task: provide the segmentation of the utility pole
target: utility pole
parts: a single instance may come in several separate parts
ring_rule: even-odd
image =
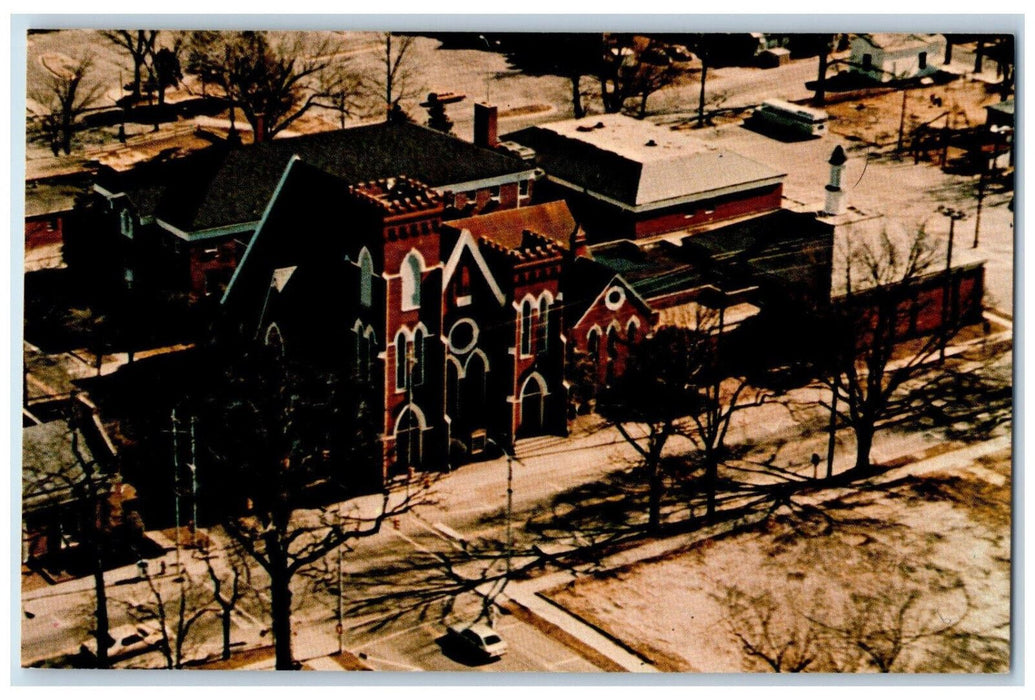
[[[494,445],[503,452],[507,460],[506,521],[506,542],[505,553],[506,573],[505,582],[509,581],[512,565],[511,561],[513,544],[512,529],[513,491],[513,462],[515,458],[512,454],[512,449],[507,449],[491,438],[487,438],[487,443]]]
[[[949,218],[949,235],[947,248],[945,272],[945,289],[942,302],[942,334],[946,333],[949,324],[950,302],[952,291],[951,266],[954,240],[954,228],[956,221],[961,220],[966,216],[965,212],[952,208],[942,208],[938,209],[941,214]],[[944,362],[946,342],[947,338],[943,338],[939,352],[940,362]]]
[[[833,477],[833,466],[836,437],[837,409],[838,393],[837,384],[838,382],[836,374],[832,382],[832,397],[828,436],[827,455],[827,471],[826,476],[828,480]]]
[[[195,416],[191,416],[190,423],[190,446],[191,460],[189,466],[191,473],[192,516],[191,523],[192,538],[196,532],[198,525],[197,482],[197,471],[195,430],[196,420]]]
[[[977,248],[979,244],[979,237],[982,207],[985,190],[986,181],[985,176],[987,169],[987,161],[982,151],[980,166],[978,188],[977,205],[975,217],[975,228],[972,248]]]
[[[337,575],[338,598],[337,603],[337,617],[338,619],[336,629],[338,645],[338,653],[340,657],[343,653],[344,649],[343,644],[343,554],[342,550],[344,542],[339,542],[338,548]],[[341,503],[339,501],[337,512],[337,525],[340,533],[342,529]]]
[[[900,120],[896,152],[900,154],[903,148],[904,130],[908,90],[903,89],[902,94],[902,102],[900,116]]]
[[[390,121],[392,116],[392,81],[391,48],[391,41],[392,33],[387,31],[386,40],[386,121]]]
[[[947,155],[948,149],[955,123],[955,110],[959,107],[954,103],[946,115],[946,127],[942,134],[942,152],[940,162],[940,167],[945,168],[947,161]]]

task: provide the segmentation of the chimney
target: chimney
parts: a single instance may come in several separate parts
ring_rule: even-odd
[[[475,145],[493,149],[498,145],[497,118],[497,106],[485,103],[475,103],[474,108],[474,141]]]
[[[826,200],[823,215],[834,216],[844,213],[844,193],[841,187],[841,179],[847,158],[842,146],[838,145],[833,151],[829,160],[830,168],[830,182],[826,186]]]

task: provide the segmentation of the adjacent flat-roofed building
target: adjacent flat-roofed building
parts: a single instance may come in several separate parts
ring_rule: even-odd
[[[534,162],[546,172],[546,188],[540,182],[539,195],[564,198],[593,241],[623,238],[643,238],[676,231],[690,231],[718,222],[775,210],[781,206],[784,173],[733,152],[715,148],[687,134],[622,115],[612,113],[533,126],[505,136],[504,140],[534,150]]]

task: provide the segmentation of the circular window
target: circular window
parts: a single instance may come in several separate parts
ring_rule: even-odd
[[[625,297],[624,289],[617,287],[613,287],[608,290],[605,296],[605,304],[608,309],[612,310],[616,310],[624,303]]]
[[[449,333],[448,338],[449,348],[453,353],[460,354],[468,352],[475,346],[478,336],[478,328],[472,320],[468,319],[461,319],[455,323]]]

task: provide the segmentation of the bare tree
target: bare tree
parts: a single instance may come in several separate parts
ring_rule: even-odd
[[[946,274],[941,323],[924,337],[908,338],[909,320],[930,312],[917,294],[917,286],[934,262],[935,251],[922,227],[906,241],[896,240],[885,228],[874,241],[861,237],[848,243],[843,251],[844,273],[844,294],[833,303],[831,311],[822,317],[823,330],[817,333],[823,354],[820,360],[827,368],[824,382],[831,391],[831,402],[822,404],[853,430],[856,440],[855,469],[866,470],[870,465],[870,452],[875,434],[884,419],[894,412],[900,394],[909,382],[934,369],[930,363],[957,332],[965,318],[948,315],[951,277]]]
[[[675,83],[682,74],[681,70],[676,66],[667,53],[668,45],[652,38],[639,54],[638,64],[629,77],[629,91],[635,94],[639,99],[638,115],[641,119],[646,116],[648,98],[656,92]]]
[[[142,573],[149,590],[150,598],[149,604],[137,604],[130,609],[144,619],[154,619],[157,623],[161,641],[158,646],[165,659],[167,668],[172,669],[181,669],[186,661],[185,655],[192,630],[197,622],[205,615],[215,611],[210,606],[212,599],[198,582],[193,579],[186,570],[179,572],[174,582],[178,588],[177,594],[171,596],[163,589],[162,582],[151,575],[145,569]]]
[[[232,123],[234,107],[240,108],[253,131],[255,141],[269,140],[289,127],[323,100],[331,99],[333,108],[347,110],[347,102],[343,91],[352,89],[356,79],[345,70],[343,58],[334,52],[330,40],[315,45],[307,44],[306,34],[248,31],[222,33],[217,41],[193,40],[191,65],[200,72],[213,78],[222,88],[230,103]]]
[[[186,33],[184,38],[185,70],[198,76],[201,82],[201,95],[205,96],[207,83],[220,83],[219,76],[222,67],[218,60],[222,39],[222,32],[210,30],[195,30]]]
[[[208,553],[204,555],[207,571],[212,587],[212,598],[219,611],[222,629],[222,660],[230,659],[232,642],[231,637],[233,612],[251,589],[251,570],[243,559],[238,547],[232,547],[226,551],[225,565],[228,571],[226,575],[217,571],[213,563],[214,554]]]
[[[270,577],[270,610],[278,670],[295,669],[292,648],[292,580],[348,541],[376,535],[384,524],[407,511],[424,496],[420,484],[399,494],[386,489],[349,503],[347,510],[321,505],[331,498],[341,499],[356,495],[365,470],[380,469],[380,443],[372,414],[359,389],[335,373],[262,353],[235,359],[224,386],[220,387],[200,424],[204,441],[225,475],[225,483],[216,490],[228,511],[223,526],[245,553]]]
[[[134,102],[140,98],[143,81],[143,72],[147,66],[149,57],[153,56],[159,30],[111,30],[100,32],[103,37],[129,54],[133,64],[133,78],[131,90],[131,97]]]
[[[506,35],[503,41],[504,49],[512,63],[528,74],[541,74],[548,73],[562,76],[570,81],[573,111],[575,118],[582,118],[586,113],[583,101],[582,77],[598,75],[602,68],[604,45],[604,36],[599,33],[568,33],[560,32],[547,34],[531,33],[514,33]]]
[[[51,73],[46,79],[43,86],[33,89],[29,95],[47,111],[42,118],[43,130],[50,140],[51,148],[56,156],[60,150],[70,155],[72,139],[75,133],[79,117],[96,102],[102,91],[101,85],[87,78],[93,67],[93,57],[88,53],[72,60],[70,65],[52,68]]]
[[[413,83],[414,79],[408,54],[417,37],[410,35],[396,36],[391,32],[387,32],[383,34],[384,40],[384,54],[383,58],[384,72],[383,81],[378,81],[374,84],[380,88],[379,93],[383,98],[386,120],[392,121],[401,109],[401,101],[415,97],[418,93]]]
[[[599,409],[640,457],[642,470],[648,486],[648,530],[657,531],[661,525],[661,511],[664,483],[661,465],[663,452],[670,437],[682,433],[682,422],[696,407],[697,395],[694,383],[702,368],[705,337],[686,329],[667,327],[659,330],[632,350],[626,370],[600,398]],[[646,431],[646,436],[637,435],[632,429],[633,424]]]
[[[748,407],[762,405],[768,393],[750,387],[745,377],[723,377],[717,367],[702,373],[698,386],[701,395],[700,410],[690,413],[692,428],[683,432],[698,448],[702,456],[705,470],[706,504],[706,515],[709,520],[715,516],[718,485],[718,469],[726,451],[726,440],[731,420],[735,413]]]
[[[683,72],[672,60],[669,54],[672,47],[669,43],[652,38],[623,35],[607,35],[604,40],[600,57],[596,64],[602,102],[606,113],[622,112],[628,100],[635,98],[639,100],[638,113],[641,118],[646,115],[646,107],[649,96],[675,82],[682,76]]]
[[[148,60],[147,65],[149,77],[148,82],[149,94],[152,89],[157,92],[159,106],[165,105],[165,93],[168,88],[178,85],[183,76],[180,64],[180,56],[186,36],[181,32],[176,32],[173,36],[171,45],[158,48],[152,43],[147,53]]]
[[[621,111],[627,99],[631,96],[625,79],[631,73],[635,72],[638,64],[634,49],[629,45],[627,40],[614,36],[607,36],[604,41],[603,48],[597,74],[601,97],[605,113],[617,113]]]
[[[821,106],[826,104],[826,85],[829,59],[829,55],[834,46],[835,35],[829,34],[820,35],[820,44],[818,54],[818,68],[814,98],[814,103]]]
[[[689,440],[699,451],[704,468],[707,518],[715,517],[718,482],[718,468],[726,450],[726,439],[733,416],[743,409],[763,403],[768,394],[750,386],[745,377],[730,376],[729,367],[722,360],[726,339],[725,310],[698,305],[693,328],[663,328],[631,350],[627,371],[604,396],[601,411],[642,458],[649,489],[649,529],[656,530],[660,525],[660,509],[664,483],[661,471],[662,454],[670,437],[679,436]],[[637,423],[646,430],[645,440],[629,431],[626,423]]]

